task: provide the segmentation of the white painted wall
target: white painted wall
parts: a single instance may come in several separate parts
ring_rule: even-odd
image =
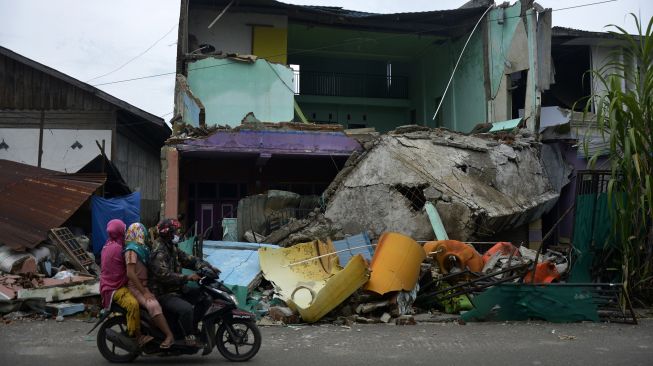
[[[188,34],[193,35],[197,38],[199,44],[207,43],[215,47],[216,51],[222,51],[226,53],[252,54],[252,26],[257,25],[271,26],[277,28],[287,28],[287,17],[282,15],[275,15],[251,13],[243,13],[227,11],[209,30],[208,26],[222,10],[222,8],[210,7],[200,7],[190,9],[189,13]],[[189,46],[189,52],[194,51],[190,45]]]
[[[42,167],[49,169],[65,172],[76,172],[99,154],[100,151],[96,144],[96,140],[101,143],[104,138],[105,142],[106,155],[111,157],[111,144],[112,130],[75,130],[45,129],[43,135],[43,148]],[[70,147],[77,141],[82,145],[82,148],[74,148]]]
[[[35,129],[7,128],[0,128],[0,145],[3,140],[8,145],[8,149],[0,149],[0,159],[8,160],[36,166],[38,162],[38,152],[39,130]]]
[[[43,134],[43,151],[41,167],[48,169],[71,173],[77,171],[97,156],[100,152],[95,141],[105,140],[105,147],[107,156],[111,156],[111,145],[112,130],[79,130],[57,129],[44,129]],[[0,143],[3,139],[9,147],[8,149],[0,149],[0,158],[37,166],[38,161],[39,129],[2,128],[0,132]],[[82,147],[71,147],[78,141]]]
[[[615,47],[595,46],[590,46],[591,54],[591,69],[598,71],[614,59],[614,55],[610,54],[615,51]],[[592,92],[598,95],[605,95],[607,91],[604,85],[599,78],[597,78],[595,74],[591,74],[592,86]],[[625,83],[622,79],[621,86],[623,88],[625,88]],[[604,76],[612,72],[604,72],[603,75]],[[611,71],[614,73],[614,70]]]

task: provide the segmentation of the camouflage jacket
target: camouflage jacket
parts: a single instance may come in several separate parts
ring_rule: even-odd
[[[206,262],[196,257],[187,254],[173,245],[167,245],[158,239],[153,243],[153,249],[151,252],[148,267],[149,279],[148,286],[155,295],[159,296],[170,293],[179,293],[182,287],[187,281],[185,277],[181,272],[182,268],[197,270],[208,265]]]

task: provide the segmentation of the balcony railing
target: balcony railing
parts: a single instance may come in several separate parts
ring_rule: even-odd
[[[329,96],[352,97],[383,98],[408,98],[408,78],[404,76],[387,76],[341,73],[327,72],[305,71],[295,71],[295,90],[296,94],[306,95]]]

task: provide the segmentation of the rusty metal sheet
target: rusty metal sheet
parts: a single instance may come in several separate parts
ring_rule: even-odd
[[[6,245],[15,250],[23,250],[34,247],[47,238],[49,229],[61,226],[67,219],[75,213],[98,188],[104,184],[106,178],[102,175],[70,174],[63,174],[58,172],[0,159],[0,245]]]

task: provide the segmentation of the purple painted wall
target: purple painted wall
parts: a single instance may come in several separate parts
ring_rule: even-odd
[[[340,132],[289,131],[219,131],[204,139],[191,140],[176,146],[179,151],[186,152],[218,152],[256,154],[263,155],[269,154],[278,155],[300,155],[309,156],[313,155],[332,156],[349,156],[352,152],[361,150],[361,146],[355,139],[351,138]]]

